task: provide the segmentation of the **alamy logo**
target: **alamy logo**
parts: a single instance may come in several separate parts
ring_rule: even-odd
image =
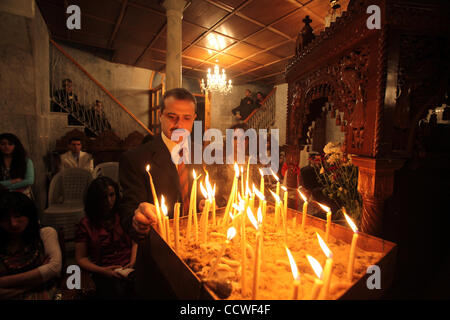
[[[381,29],[381,10],[379,6],[377,5],[371,5],[367,8],[366,13],[371,15],[367,18],[366,24],[368,29]]]
[[[69,290],[70,289],[81,289],[81,271],[79,266],[77,265],[71,265],[67,267],[66,273],[71,275],[67,278],[66,285]]]
[[[71,15],[67,18],[66,23],[67,28],[70,30],[76,29],[80,30],[81,28],[81,11],[79,6],[75,5],[71,5],[67,7],[66,13]]]
[[[381,289],[381,271],[379,266],[375,265],[372,265],[368,267],[366,272],[367,274],[371,274],[367,279],[366,284],[368,289],[370,290],[377,289]]]
[[[203,136],[201,135],[202,125],[202,121],[194,121],[193,134],[184,129],[177,129],[172,133],[171,140],[176,141],[183,140],[171,151],[172,161],[176,164],[183,162],[187,164],[191,164],[191,146],[193,146],[193,164],[232,164],[235,162],[242,165],[246,163],[245,156],[248,148],[249,164],[255,164],[259,163],[265,166],[270,165],[270,167],[265,167],[261,168],[263,175],[271,175],[272,171],[277,172],[279,168],[279,129],[270,129],[270,154],[268,154],[268,149],[269,145],[267,129],[261,129],[257,131],[254,129],[248,129],[244,131],[243,129],[227,129],[224,143],[222,132],[217,129],[210,129],[206,130]],[[210,143],[202,150],[203,141],[209,141]]]

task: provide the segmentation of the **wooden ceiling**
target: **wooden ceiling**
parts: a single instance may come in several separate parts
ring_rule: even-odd
[[[293,57],[297,35],[303,26],[303,18],[308,14],[312,20],[311,25],[316,35],[324,29],[324,21],[329,9],[329,0],[191,0],[184,12],[182,27],[182,60],[184,76],[200,79],[204,77],[208,68],[213,68],[215,64],[226,69],[227,75],[236,83],[261,82],[269,85],[284,82],[284,68],[289,59]],[[49,28],[52,37],[92,51],[115,62],[164,72],[166,51],[166,23],[165,10],[158,0],[36,0],[39,8]],[[81,30],[67,30],[66,25],[66,7],[73,4],[79,5],[81,12]],[[346,9],[349,0],[341,0],[342,12]]]

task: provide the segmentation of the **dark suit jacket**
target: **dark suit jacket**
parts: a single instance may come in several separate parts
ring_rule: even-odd
[[[171,158],[169,151],[163,141],[161,135],[157,135],[152,141],[138,147],[123,154],[119,162],[119,177],[121,186],[123,190],[123,197],[120,206],[121,223],[124,228],[138,244],[138,253],[135,267],[136,271],[136,290],[139,297],[144,298],[165,299],[176,298],[152,259],[150,252],[149,238],[139,239],[132,226],[132,219],[134,215],[134,211],[138,208],[139,203],[144,202],[154,203],[148,175],[146,171],[147,163],[151,166],[151,173],[159,202],[161,199],[161,195],[164,195],[168,209],[169,218],[173,218],[173,207],[176,201],[181,202],[182,200],[178,173],[176,167]],[[189,174],[189,191],[191,190],[192,182],[192,174]],[[191,172],[194,165],[187,165]],[[198,167],[195,171],[199,174]],[[179,212],[183,212],[182,207]]]

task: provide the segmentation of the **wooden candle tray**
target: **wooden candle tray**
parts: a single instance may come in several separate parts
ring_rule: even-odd
[[[151,228],[150,235],[150,243],[152,256],[179,299],[188,300],[219,300],[215,293],[210,290],[168,244],[161,237],[158,232]],[[366,251],[379,252],[383,254],[381,258],[376,264],[381,269],[381,289],[368,289],[366,283],[371,274],[366,274],[358,279],[353,285],[338,298],[341,300],[358,300],[379,299],[390,286],[393,280],[397,251],[397,244],[369,235],[360,232],[356,246]],[[332,223],[330,231],[330,235],[350,245],[354,231],[347,227]],[[318,228],[325,228],[326,221],[313,216],[307,215],[306,220],[306,225],[310,225]],[[291,217],[296,214],[300,214],[298,211],[288,208],[288,215]],[[221,208],[216,211],[218,217],[223,215],[225,208]],[[274,205],[268,202],[269,207]],[[188,217],[183,217],[180,219],[185,219]]]

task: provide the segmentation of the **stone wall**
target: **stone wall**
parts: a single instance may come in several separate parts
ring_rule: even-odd
[[[33,162],[35,167],[35,184],[33,190],[36,200],[41,208],[45,207],[46,193],[46,167],[43,159],[49,149],[49,121],[48,117],[49,103],[49,43],[47,27],[39,11],[36,7],[33,0],[12,2],[8,1],[0,3],[0,90],[1,94],[0,101],[0,131],[13,133],[19,137]],[[17,6],[17,10],[13,9]]]

